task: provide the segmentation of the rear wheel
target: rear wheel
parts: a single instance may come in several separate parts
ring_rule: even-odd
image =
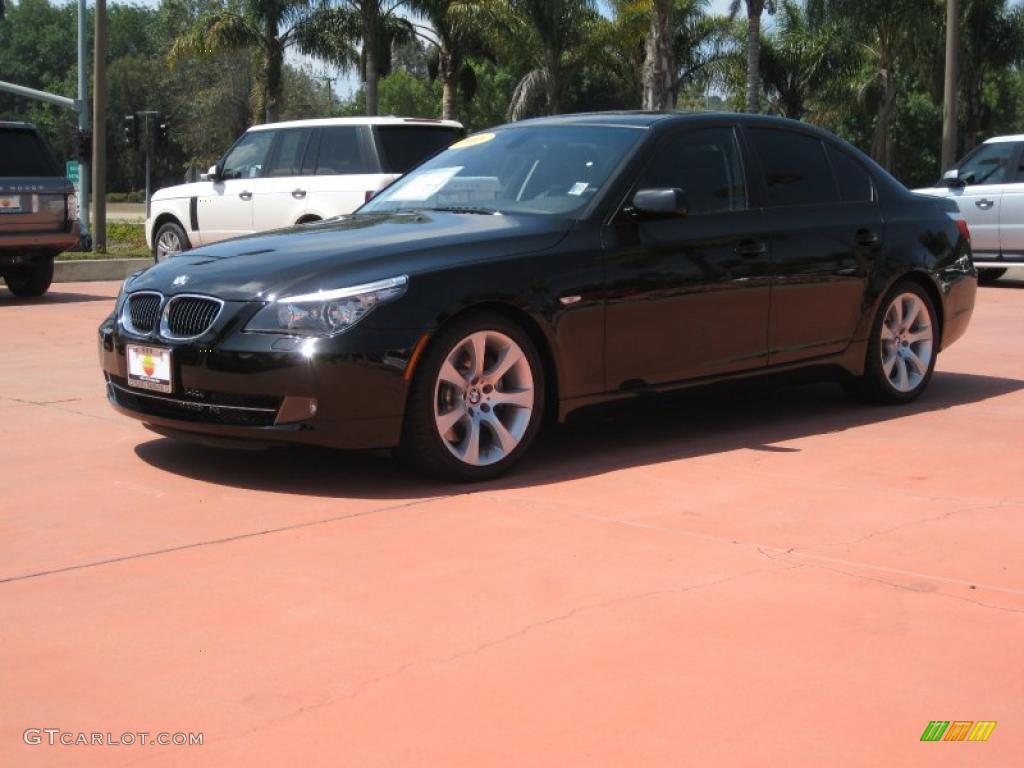
[[[994,283],[1007,273],[1007,268],[982,268],[978,270],[978,279],[980,284],[985,285],[989,285]]]
[[[868,348],[864,374],[848,383],[848,389],[857,399],[886,404],[907,403],[917,398],[927,386],[933,373],[939,342],[937,315],[931,299],[923,288],[917,283],[906,281],[897,284],[885,298],[874,324]]]
[[[159,262],[177,255],[191,248],[190,242],[183,228],[177,222],[169,221],[159,227],[154,238],[154,261]]]
[[[52,282],[54,267],[54,258],[50,256],[41,256],[29,263],[8,267],[4,270],[4,278],[8,288],[15,296],[28,298],[41,296],[46,293]]]
[[[418,469],[434,477],[455,481],[474,481],[492,478],[506,471],[528,450],[541,424],[545,399],[544,369],[533,341],[519,326],[501,315],[483,312],[456,321],[438,332],[420,363],[410,393],[399,455]]]

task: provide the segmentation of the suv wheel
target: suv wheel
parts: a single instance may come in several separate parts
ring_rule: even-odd
[[[7,267],[3,276],[8,288],[15,296],[28,298],[41,296],[46,293],[52,282],[54,267],[54,260],[52,256],[40,256],[30,263]]]
[[[183,228],[175,222],[165,222],[158,229],[154,238],[154,260],[158,263],[192,248],[190,242]]]
[[[533,341],[521,327],[497,313],[479,313],[456,321],[438,332],[420,363],[410,391],[399,455],[420,470],[432,476],[451,481],[476,481],[492,478],[504,472],[528,450],[541,425],[545,401],[544,368]]]

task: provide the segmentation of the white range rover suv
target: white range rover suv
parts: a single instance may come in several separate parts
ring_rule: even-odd
[[[1024,134],[989,139],[969,153],[932,188],[914,190],[919,193],[951,198],[957,201],[960,211],[970,227],[974,262],[979,272],[979,282],[991,283],[1003,275],[1009,266],[1024,266]]]
[[[194,247],[246,234],[312,222],[352,212],[395,179],[466,134],[462,125],[452,121],[390,117],[364,117],[303,120],[254,126],[244,133],[201,181],[161,189],[154,194],[145,227],[147,242],[157,262]]]

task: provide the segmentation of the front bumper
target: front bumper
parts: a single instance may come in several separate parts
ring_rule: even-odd
[[[211,330],[212,339],[177,342],[128,334],[111,315],[98,329],[99,358],[106,382],[108,400],[117,411],[166,433],[254,444],[297,443],[347,449],[389,448],[399,443],[407,391],[406,368],[419,334],[414,332],[356,329],[333,339],[319,339],[310,347],[301,339],[228,330],[218,337],[218,327]],[[129,342],[172,349],[172,392],[166,395],[128,386],[126,347]]]

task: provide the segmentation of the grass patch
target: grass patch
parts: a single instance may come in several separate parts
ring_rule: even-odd
[[[108,221],[106,230],[107,238],[107,253],[97,253],[93,251],[68,251],[58,255],[57,260],[78,260],[120,258],[151,258],[151,253],[146,245],[145,239],[144,224],[139,222],[121,221]]]
[[[104,253],[98,253],[94,251],[71,251],[65,252],[56,257],[58,261],[135,258],[143,258],[152,261],[152,255],[148,248],[115,247],[108,243],[108,252]]]

